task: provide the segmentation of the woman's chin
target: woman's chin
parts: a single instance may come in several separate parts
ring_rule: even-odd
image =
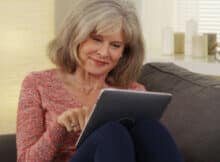
[[[91,68],[88,70],[85,71],[91,75],[98,76],[96,77],[101,76],[107,76],[107,75],[109,71],[105,70],[97,69],[91,69]]]

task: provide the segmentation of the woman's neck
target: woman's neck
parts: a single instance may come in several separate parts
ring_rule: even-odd
[[[108,75],[95,75],[84,71],[80,69],[77,69],[75,73],[75,75],[76,79],[77,79],[82,82],[88,85],[97,86],[105,84],[106,76]]]
[[[67,74],[66,77],[65,77],[68,83],[72,88],[76,89],[82,93],[87,94],[87,95],[92,93],[95,92],[99,91],[103,88],[107,87],[107,85],[105,81],[106,77],[106,75],[93,75],[89,73],[85,72],[80,69],[77,69],[74,74]]]

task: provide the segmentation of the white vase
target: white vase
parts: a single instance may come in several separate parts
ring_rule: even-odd
[[[186,22],[185,40],[184,52],[186,54],[184,55],[191,56],[193,55],[192,44],[192,38],[197,35],[198,31],[198,26],[196,21],[192,19],[190,19],[190,20]]]
[[[195,35],[197,36],[193,36],[192,41],[192,56],[195,57],[204,57],[208,56],[208,42],[207,35]]]
[[[162,45],[163,55],[173,55],[174,53],[174,38],[173,29],[170,27],[166,27],[163,29],[162,40]]]

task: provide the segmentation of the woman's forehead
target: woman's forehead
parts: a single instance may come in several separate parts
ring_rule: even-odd
[[[123,26],[122,17],[118,17],[116,18],[107,18],[97,23],[96,28],[97,29],[95,29],[97,33],[114,33],[122,30]]]
[[[109,28],[105,30],[101,30],[92,32],[91,35],[94,35],[92,34],[97,35],[112,38],[114,38],[119,41],[123,41],[123,43],[125,39],[125,35],[122,27],[115,27],[113,28]]]
[[[112,28],[111,28],[104,30],[100,30],[95,32],[96,34],[105,35],[113,35],[117,33],[120,34],[118,33],[122,33],[122,28],[116,27]]]

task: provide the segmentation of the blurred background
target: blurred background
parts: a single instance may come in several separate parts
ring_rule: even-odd
[[[15,132],[16,115],[18,98],[20,89],[21,82],[28,73],[32,71],[39,70],[47,68],[52,67],[46,56],[46,48],[48,41],[52,39],[54,35],[54,26],[55,22],[54,15],[54,11],[55,7],[54,0],[0,0],[0,21],[1,19],[0,28],[0,72],[1,76],[0,83],[0,134],[13,133]]]

